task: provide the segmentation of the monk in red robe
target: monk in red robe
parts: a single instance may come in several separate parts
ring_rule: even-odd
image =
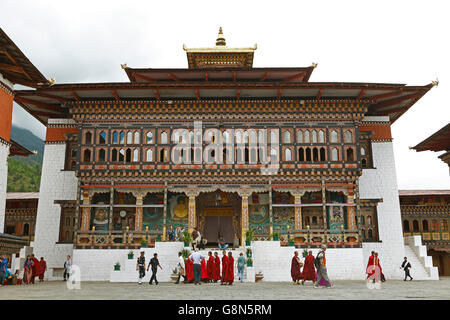
[[[368,278],[373,274],[372,270],[373,268],[369,266],[372,266],[373,265],[373,261],[375,253],[376,252],[372,251],[370,256],[368,262],[366,269],[367,277]]]
[[[234,259],[232,255],[232,252],[229,252],[227,262],[225,276],[225,281],[229,284],[227,285],[232,285],[232,284],[234,281]]]
[[[39,260],[32,254],[31,256],[33,261],[32,274],[31,283],[35,284],[35,277],[39,276]]]
[[[372,252],[372,256],[369,259],[370,266],[368,263],[367,269],[368,279],[373,279],[373,283],[380,281],[384,282],[385,278],[382,272],[382,268],[380,262],[377,252]]]
[[[220,270],[221,261],[219,256],[217,252],[215,252],[214,255],[214,261],[213,278],[215,283],[217,283],[217,281],[221,280],[221,268]]]
[[[316,276],[315,268],[314,263],[314,256],[312,255],[312,251],[307,252],[309,253],[305,258],[303,271],[301,276],[302,278],[302,285],[303,285],[305,281],[313,281],[313,285],[315,284]]]
[[[206,260],[204,257],[201,262],[201,281],[202,281],[206,283],[208,280],[207,271]]]
[[[208,282],[212,282],[214,279],[213,275],[214,265],[214,258],[212,255],[212,251],[208,252],[207,270],[207,274]]]
[[[226,282],[225,274],[226,274],[228,259],[227,255],[225,250],[223,250],[222,265],[222,272],[221,281],[221,285],[224,285]]]
[[[188,258],[185,263],[186,272],[186,276],[188,283],[192,283],[194,280],[193,266],[193,262],[192,260]]]
[[[301,272],[300,268],[301,268],[303,264],[302,264],[298,255],[298,251],[295,251],[294,253],[294,257],[292,258],[291,267],[291,275],[293,282],[294,285],[296,285],[300,284],[301,276]]]

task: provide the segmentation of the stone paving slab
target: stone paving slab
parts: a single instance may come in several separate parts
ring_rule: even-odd
[[[335,287],[331,289],[313,289],[311,281],[303,286],[284,282],[236,283],[232,286],[222,286],[218,284],[203,284],[199,286],[188,284],[159,283],[158,285],[127,283],[93,282],[81,282],[81,290],[69,290],[64,281],[56,281],[17,286],[6,286],[0,287],[0,300],[31,300],[35,299],[66,300],[142,300],[146,299],[197,300],[208,299],[221,300],[225,299],[234,300],[259,300],[264,299],[279,300],[311,300],[358,299],[371,300],[376,299],[396,300],[413,299],[417,300],[430,299],[450,300],[450,278],[446,277],[438,281],[413,281],[389,280],[381,285],[381,289],[368,289],[365,281],[335,281]]]

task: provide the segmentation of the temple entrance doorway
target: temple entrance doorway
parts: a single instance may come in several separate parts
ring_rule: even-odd
[[[221,234],[227,243],[232,243],[234,239],[233,220],[233,208],[205,208],[204,214],[205,218],[205,222],[204,235],[208,241],[208,243],[217,243],[217,240]]]

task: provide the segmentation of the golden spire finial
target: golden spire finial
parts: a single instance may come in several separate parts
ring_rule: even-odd
[[[223,37],[222,27],[220,27],[219,30],[218,37],[216,41],[216,46],[226,46],[226,42],[224,36]]]

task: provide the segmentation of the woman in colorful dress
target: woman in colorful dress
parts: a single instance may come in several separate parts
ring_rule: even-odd
[[[31,258],[31,256],[27,256],[27,259],[24,264],[24,272],[23,281],[26,285],[27,284],[31,283],[33,275],[33,261]]]

